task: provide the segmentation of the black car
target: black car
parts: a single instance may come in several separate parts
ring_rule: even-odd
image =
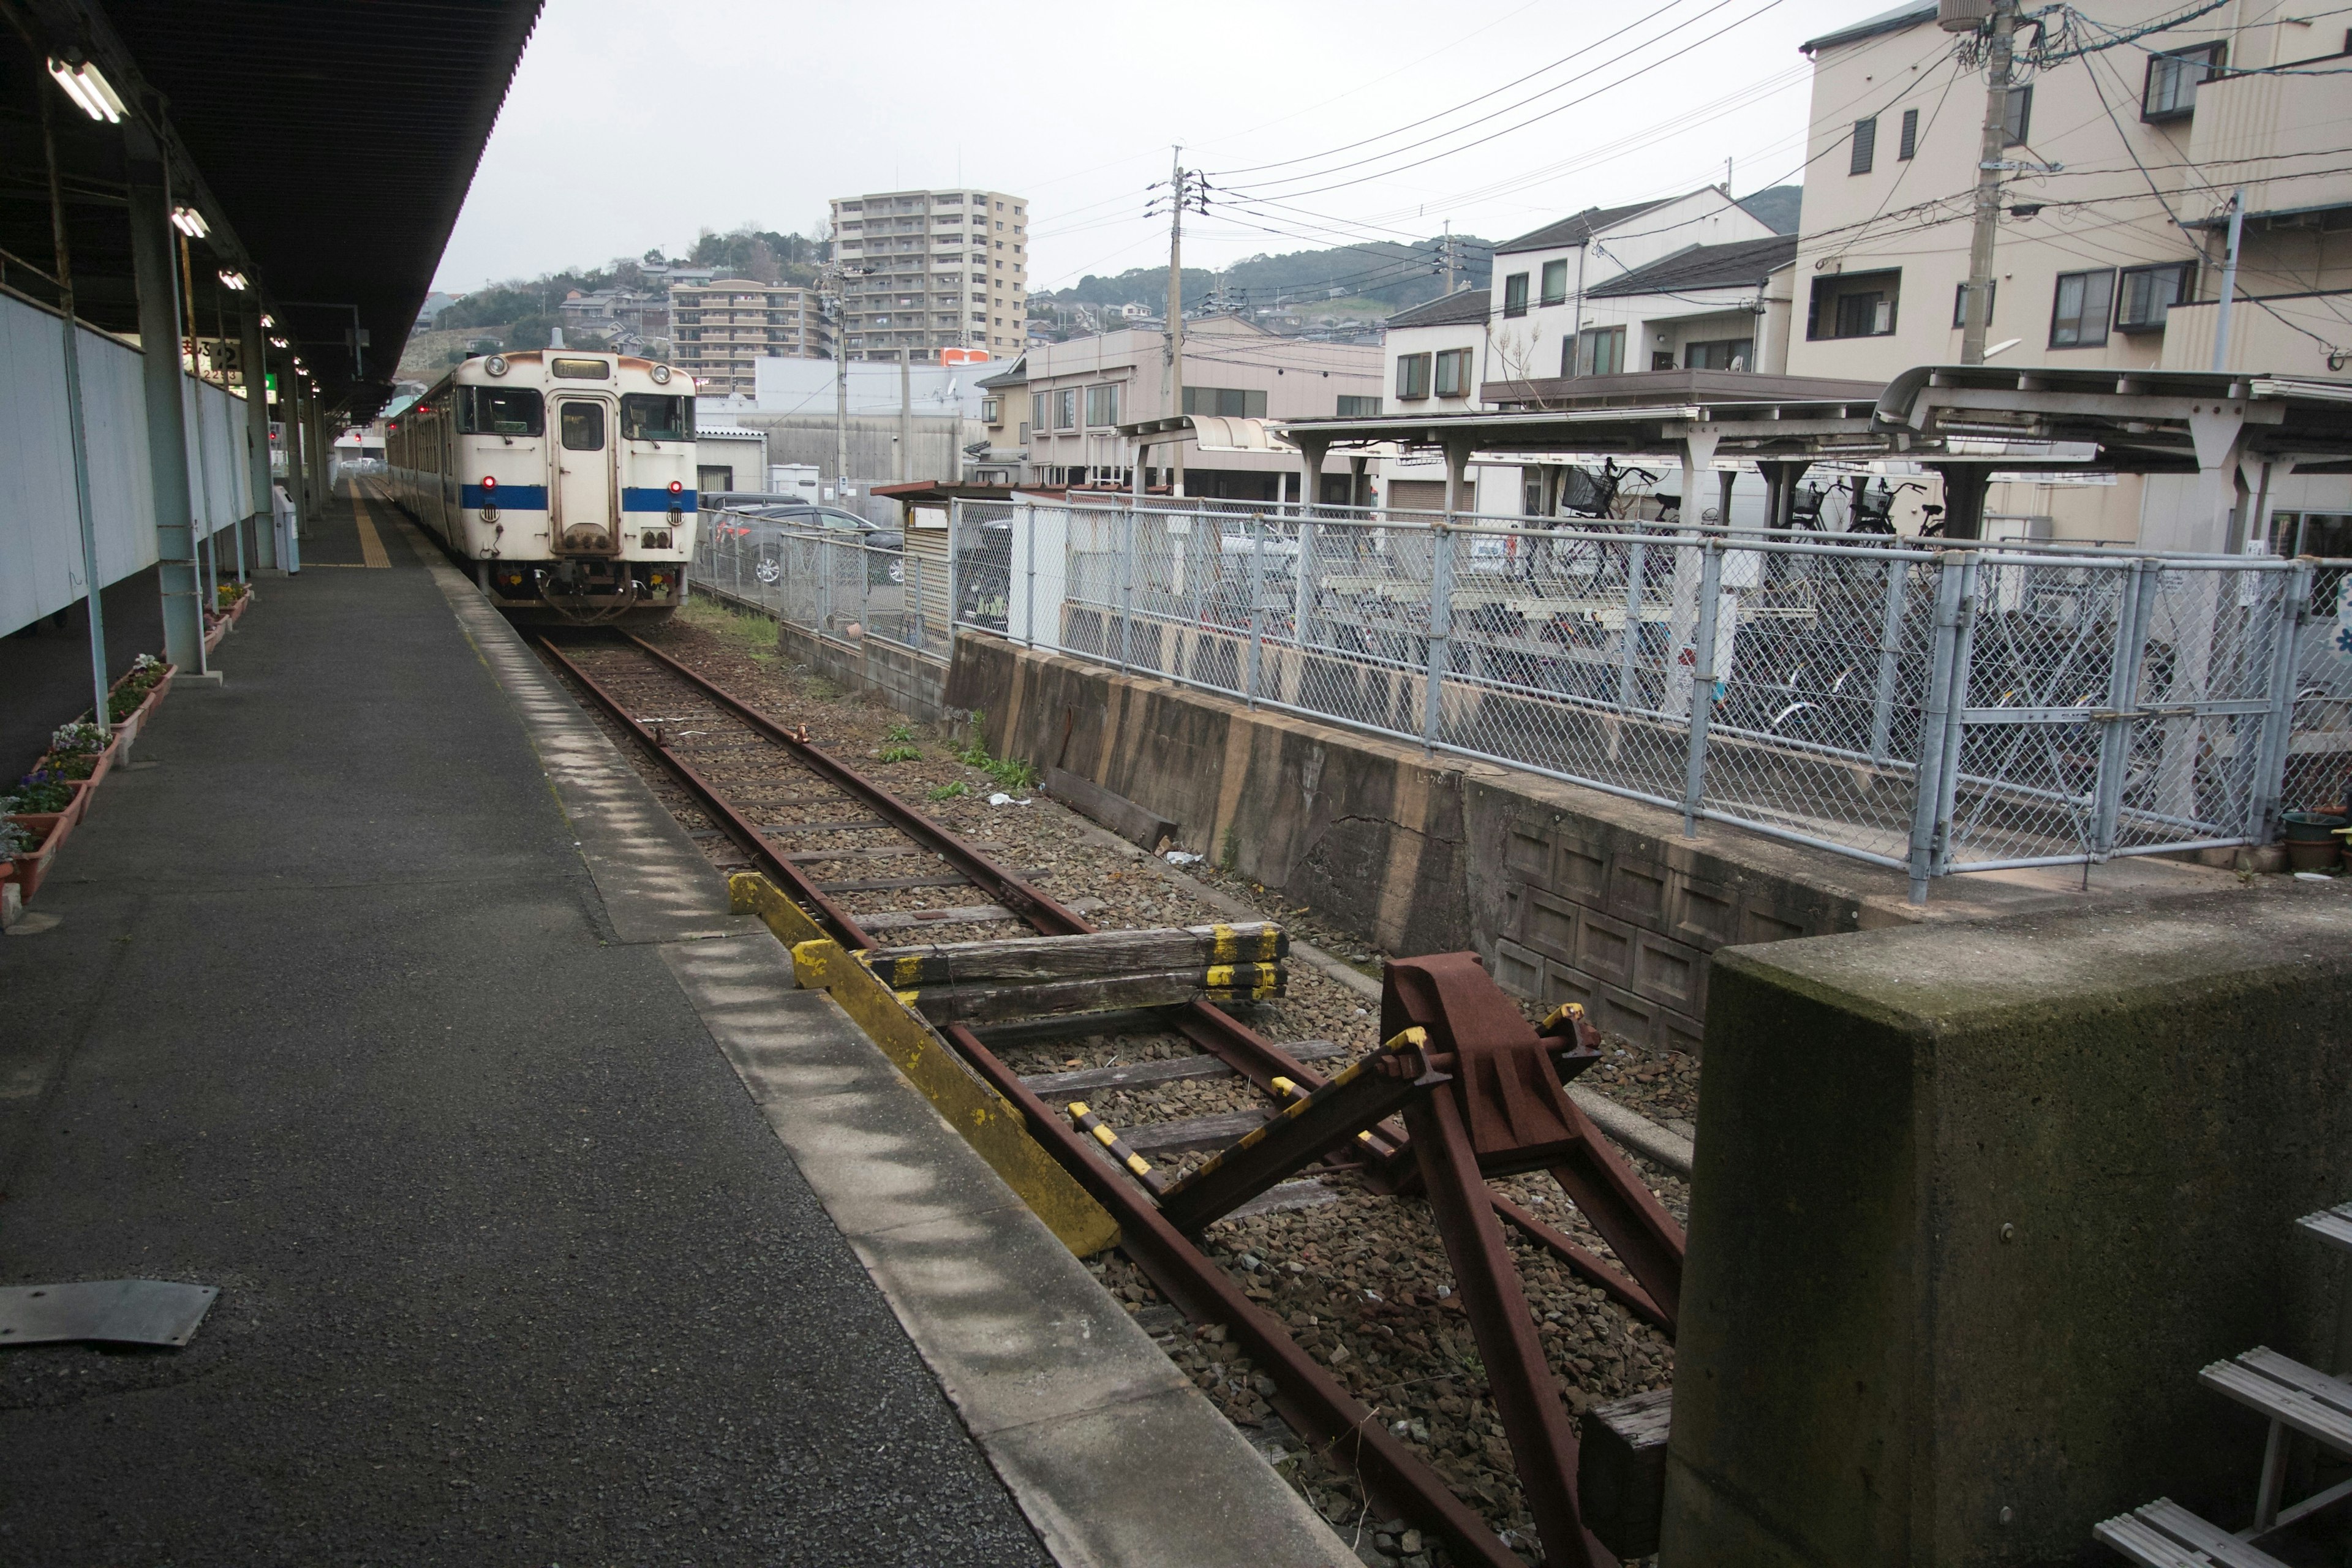
[[[719,553],[738,552],[750,560],[753,574],[764,584],[781,583],[785,571],[782,542],[786,535],[829,534],[880,552],[868,557],[868,582],[903,582],[904,532],[843,510],[800,501],[760,501],[754,497],[738,495],[708,498],[728,503],[706,522],[713,531],[714,550]]]

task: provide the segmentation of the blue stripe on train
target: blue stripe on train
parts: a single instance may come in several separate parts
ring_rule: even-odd
[[[666,512],[675,506],[683,511],[691,511],[697,509],[697,492],[690,489],[674,494],[666,488],[625,488],[623,493],[623,511],[627,512]]]
[[[469,510],[478,510],[487,505],[496,505],[504,510],[546,510],[548,507],[548,489],[544,486],[501,484],[494,491],[478,484],[467,484],[461,487],[461,507]]]

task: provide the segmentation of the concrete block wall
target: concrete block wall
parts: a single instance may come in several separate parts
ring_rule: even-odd
[[[872,693],[894,709],[921,721],[935,721],[948,715],[943,700],[948,669],[940,660],[899,645],[874,638],[837,639],[787,624],[779,624],[778,651],[790,663],[805,666],[845,689]]]
[[[959,632],[945,700],[953,709],[981,710],[992,751],[1077,772],[1181,825],[1183,843],[1394,954],[1475,949],[1505,987],[1533,998],[1585,1001],[1606,1027],[1662,1048],[1696,1049],[1704,1030],[1707,955],[1721,944],[1811,935],[1911,918],[1891,879],[1872,897],[1835,858],[1716,828],[1686,840],[1674,813],[1486,763],[1423,753],[1418,747],[1246,705],[1156,678],[1128,676],[1083,659]]]

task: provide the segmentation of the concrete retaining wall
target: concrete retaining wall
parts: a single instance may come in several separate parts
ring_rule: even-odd
[[[2310,1363],[2330,1360],[2340,1262],[2292,1224],[2298,1215],[2352,1198],[2352,891],[2278,884],[2176,902],[1742,948],[1716,953],[1676,1370],[1664,1568],[1916,1568],[2106,1561],[2088,1539],[2094,1521],[2165,1494],[2231,1529],[2246,1522],[2263,1438],[2257,1420],[2197,1383],[2200,1367],[2261,1343]]]
[[[780,622],[778,636],[779,653],[790,662],[808,667],[843,688],[873,693],[893,708],[921,721],[935,721],[947,715],[943,699],[948,671],[939,660],[897,644],[867,637],[852,641],[820,636],[805,629]]]
[[[1706,955],[1719,945],[1845,931],[1910,918],[1897,879],[1833,858],[1717,828],[1685,839],[1677,815],[1497,766],[1423,753],[1416,747],[1302,719],[966,631],[959,633],[945,700],[953,709],[982,711],[991,751],[1076,772],[1181,825],[1185,846],[1270,887],[1393,954],[1476,949],[1503,984],[1525,995],[1587,1002],[1604,1026],[1660,1047],[1696,1047],[1706,1006]]]

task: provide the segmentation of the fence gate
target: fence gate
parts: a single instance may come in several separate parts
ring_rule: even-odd
[[[2284,713],[2304,568],[2262,558],[2188,563],[2154,556],[2088,561],[1977,552],[1965,567],[1953,667],[1959,671],[1940,752],[1928,760],[1936,807],[1929,851],[1934,873],[2104,861],[2116,856],[2260,840],[2267,834],[2286,736]]]

